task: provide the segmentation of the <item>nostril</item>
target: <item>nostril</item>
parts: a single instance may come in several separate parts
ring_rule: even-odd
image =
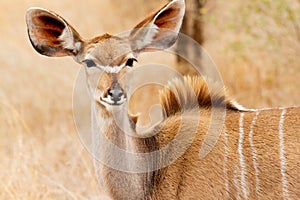
[[[109,96],[113,96],[112,90],[110,88],[107,92],[107,93]]]
[[[109,89],[107,93],[112,99],[113,100],[118,100],[116,101],[120,100],[120,99],[124,94],[123,90],[119,89]]]
[[[124,91],[120,85],[115,83],[111,85],[111,87],[106,90],[106,98],[107,98],[106,100],[112,104],[117,105],[121,102],[122,104],[125,101],[126,97],[126,95]]]
[[[122,96],[123,95],[123,91],[121,90],[113,90],[112,95],[114,98],[118,98]]]

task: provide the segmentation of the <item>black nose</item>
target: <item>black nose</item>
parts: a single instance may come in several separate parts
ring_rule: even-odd
[[[110,96],[111,100],[115,103],[113,104],[118,104],[118,102],[122,100],[122,97],[126,98],[125,97],[124,90],[122,88],[119,83],[116,83],[112,84],[112,85],[110,89],[108,89],[107,94]]]

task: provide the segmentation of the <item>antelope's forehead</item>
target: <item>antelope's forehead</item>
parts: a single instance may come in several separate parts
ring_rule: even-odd
[[[92,59],[99,65],[102,66],[111,66],[111,67],[124,65],[123,64],[127,61],[128,58],[132,56],[131,49],[129,42],[125,39],[112,36],[108,37],[106,34],[106,38],[103,40],[98,41],[93,44],[90,48],[87,56]]]

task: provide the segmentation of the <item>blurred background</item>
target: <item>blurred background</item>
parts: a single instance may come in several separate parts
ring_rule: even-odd
[[[0,146],[0,199],[98,199],[102,192],[95,178],[91,158],[79,139],[73,119],[72,104],[72,95],[74,83],[80,68],[71,58],[61,58],[51,59],[37,54],[32,47],[27,36],[25,20],[25,13],[28,8],[34,6],[43,7],[54,11],[69,21],[83,37],[88,38],[107,32],[113,34],[129,30],[145,17],[165,4],[168,0],[84,0],[56,0],[48,1],[26,0],[21,1],[13,0],[0,0]],[[294,0],[208,0],[194,6],[195,0],[186,0],[188,4],[188,12],[192,13],[189,17],[198,22],[197,31],[201,36],[199,40],[218,67],[230,94],[242,105],[253,108],[294,106],[300,104],[300,0]],[[146,63],[149,61],[168,64],[176,66],[177,58],[161,53],[146,55],[139,59]],[[148,105],[147,98],[140,98]]]

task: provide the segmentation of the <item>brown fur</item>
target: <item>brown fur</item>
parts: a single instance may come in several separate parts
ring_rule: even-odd
[[[161,123],[141,135],[145,136],[140,138],[135,129],[137,117],[128,115],[126,104],[114,105],[105,105],[101,99],[113,81],[117,81],[128,69],[123,67],[118,74],[107,72],[100,73],[98,69],[89,69],[85,66],[89,87],[92,95],[94,91],[99,92],[99,98],[92,96],[93,143],[95,156],[104,155],[101,161],[106,162],[113,160],[130,168],[147,167],[148,171],[140,173],[136,173],[115,169],[95,160],[95,167],[99,180],[103,181],[106,191],[112,199],[145,199],[149,200],[182,199],[271,199],[286,198],[297,199],[300,195],[299,171],[300,149],[300,108],[287,108],[284,116],[283,109],[276,109],[247,111],[226,97],[224,88],[210,83],[199,77],[186,77],[182,80],[176,79],[163,89],[160,96],[162,106],[164,110],[164,118]],[[92,56],[95,62],[113,67],[126,59],[129,52],[137,53],[155,49],[162,49],[170,47],[174,42],[179,29],[183,16],[184,0],[174,0],[153,15],[140,23],[132,32],[131,36],[123,38],[114,37],[107,34],[90,40],[82,40],[78,33],[64,20],[54,13],[43,9],[30,9],[27,13],[26,18],[29,36],[33,46],[39,53],[49,56],[73,56],[80,64],[87,55]],[[158,154],[145,161],[133,160],[127,155],[121,156],[110,150],[105,142],[106,139],[127,152],[140,153],[149,153],[154,151],[161,150]],[[206,157],[200,157],[201,148],[205,145],[212,147]],[[141,27],[145,27],[150,24],[154,30],[135,29]],[[217,119],[212,119],[213,109],[217,111]],[[166,27],[172,29],[172,34],[161,29]],[[116,116],[112,110],[113,106],[119,110]],[[225,122],[222,119],[224,108],[226,112]],[[128,128],[129,134],[125,134],[123,128]],[[221,125],[221,130],[215,129],[217,124]],[[71,30],[71,32],[64,34],[64,30]],[[151,168],[161,166],[152,171]],[[50,24],[50,29],[45,25]]]
[[[243,152],[246,169],[245,175],[247,183],[248,199],[264,198],[271,199],[283,197],[279,149],[279,140],[278,135],[280,118],[282,111],[281,109],[264,110],[260,111],[253,129],[253,142],[257,151],[258,176],[260,183],[259,191],[256,191],[256,180],[253,159],[253,152],[251,148],[249,134],[251,125],[256,113],[255,111],[249,112],[238,111],[235,107],[231,107],[230,101],[223,95],[223,87],[210,92],[216,94],[215,99],[222,99],[219,104],[228,103],[226,120],[220,136],[217,143],[209,154],[203,159],[199,159],[199,153],[211,122],[211,112],[210,97],[204,80],[198,77],[187,77],[180,83],[176,80],[167,86],[161,96],[170,102],[178,102],[177,97],[171,95],[170,88],[176,88],[176,92],[183,95],[190,89],[197,92],[197,100],[200,108],[195,109],[194,104],[185,103],[186,108],[183,112],[179,107],[165,107],[170,115],[166,116],[163,122],[145,135],[156,135],[146,138],[131,138],[135,148],[134,152],[151,152],[165,147],[179,135],[176,144],[168,150],[168,154],[156,159],[157,164],[162,164],[167,157],[183,153],[169,165],[159,170],[140,174],[125,173],[105,167],[101,174],[106,183],[107,190],[113,199],[209,199],[213,198],[218,199],[231,198],[229,199],[243,198],[241,182],[241,173],[240,158],[238,152],[238,143],[240,136],[240,126],[239,122],[241,113],[245,113],[243,127],[244,131]],[[298,162],[300,158],[299,150],[300,108],[288,108],[285,119],[284,128],[285,147],[288,179],[289,196],[294,200],[300,194],[297,188],[300,187],[298,174],[299,170]],[[121,147],[125,149],[125,134],[113,124],[107,124],[105,134]],[[191,134],[194,127],[198,127],[195,135]],[[180,88],[181,84],[185,84],[186,88]],[[188,149],[182,149],[189,143]],[[225,147],[229,148],[226,156]],[[131,163],[131,165],[139,165],[139,163]],[[226,189],[226,180],[229,185]]]
[[[240,112],[232,110],[227,110],[226,122],[219,139],[211,152],[203,159],[199,159],[199,150],[206,135],[210,119],[210,112],[207,110],[201,110],[200,114],[201,118],[199,126],[200,127],[190,148],[178,159],[172,164],[160,172],[164,177],[160,179],[155,199],[237,199],[238,197],[244,199],[241,184],[241,172],[240,161],[238,153],[238,143],[240,136],[239,124]],[[256,112],[246,112],[244,119],[244,131],[243,152],[246,168],[246,179],[247,183],[248,199],[255,199],[259,198],[274,199],[283,198],[282,180],[280,164],[278,131],[280,115],[282,111],[279,109],[261,111],[257,119],[257,123],[254,127],[254,132],[253,141],[257,150],[258,175],[260,187],[258,192],[255,187],[256,183],[253,159],[253,152],[250,146],[249,132],[252,121]],[[286,172],[288,181],[289,195],[291,199],[296,199],[300,194],[298,188],[300,187],[299,178],[299,161],[300,157],[299,148],[300,112],[300,108],[289,108],[286,115],[284,128],[284,132],[286,159],[287,167]],[[173,133],[177,133],[176,128],[180,122],[180,116],[175,115],[166,119],[165,128],[157,135],[157,139],[162,146],[169,143],[174,137]],[[181,122],[182,129],[187,132],[191,126],[195,126],[195,117],[198,112],[189,112],[190,119],[186,121]],[[224,149],[226,145],[228,149],[228,153],[226,156]],[[228,182],[228,191],[226,188],[226,178]],[[225,133],[227,136],[227,143],[225,140]],[[225,166],[226,174],[224,171]]]
[[[160,102],[165,112],[166,117],[168,117],[182,111],[186,110],[190,110],[199,108],[208,108],[212,106],[221,107],[226,107],[234,110],[238,110],[237,105],[235,105],[234,101],[226,97],[225,88],[222,87],[208,79],[207,81],[210,81],[213,86],[210,91],[206,82],[206,80],[201,77],[197,76],[192,77],[188,76],[184,76],[183,80],[177,79],[172,80],[172,82],[160,92]]]
[[[27,24],[31,27],[28,31],[29,37],[32,44],[36,51],[44,55],[51,56],[59,57],[68,55],[69,56],[74,56],[79,50],[69,49],[63,48],[62,42],[59,38],[65,28],[68,27],[72,33],[74,42],[74,43],[79,42],[84,42],[80,36],[74,28],[65,21],[65,20],[55,13],[44,10],[31,10],[27,12],[27,18],[32,20],[27,20]]]

